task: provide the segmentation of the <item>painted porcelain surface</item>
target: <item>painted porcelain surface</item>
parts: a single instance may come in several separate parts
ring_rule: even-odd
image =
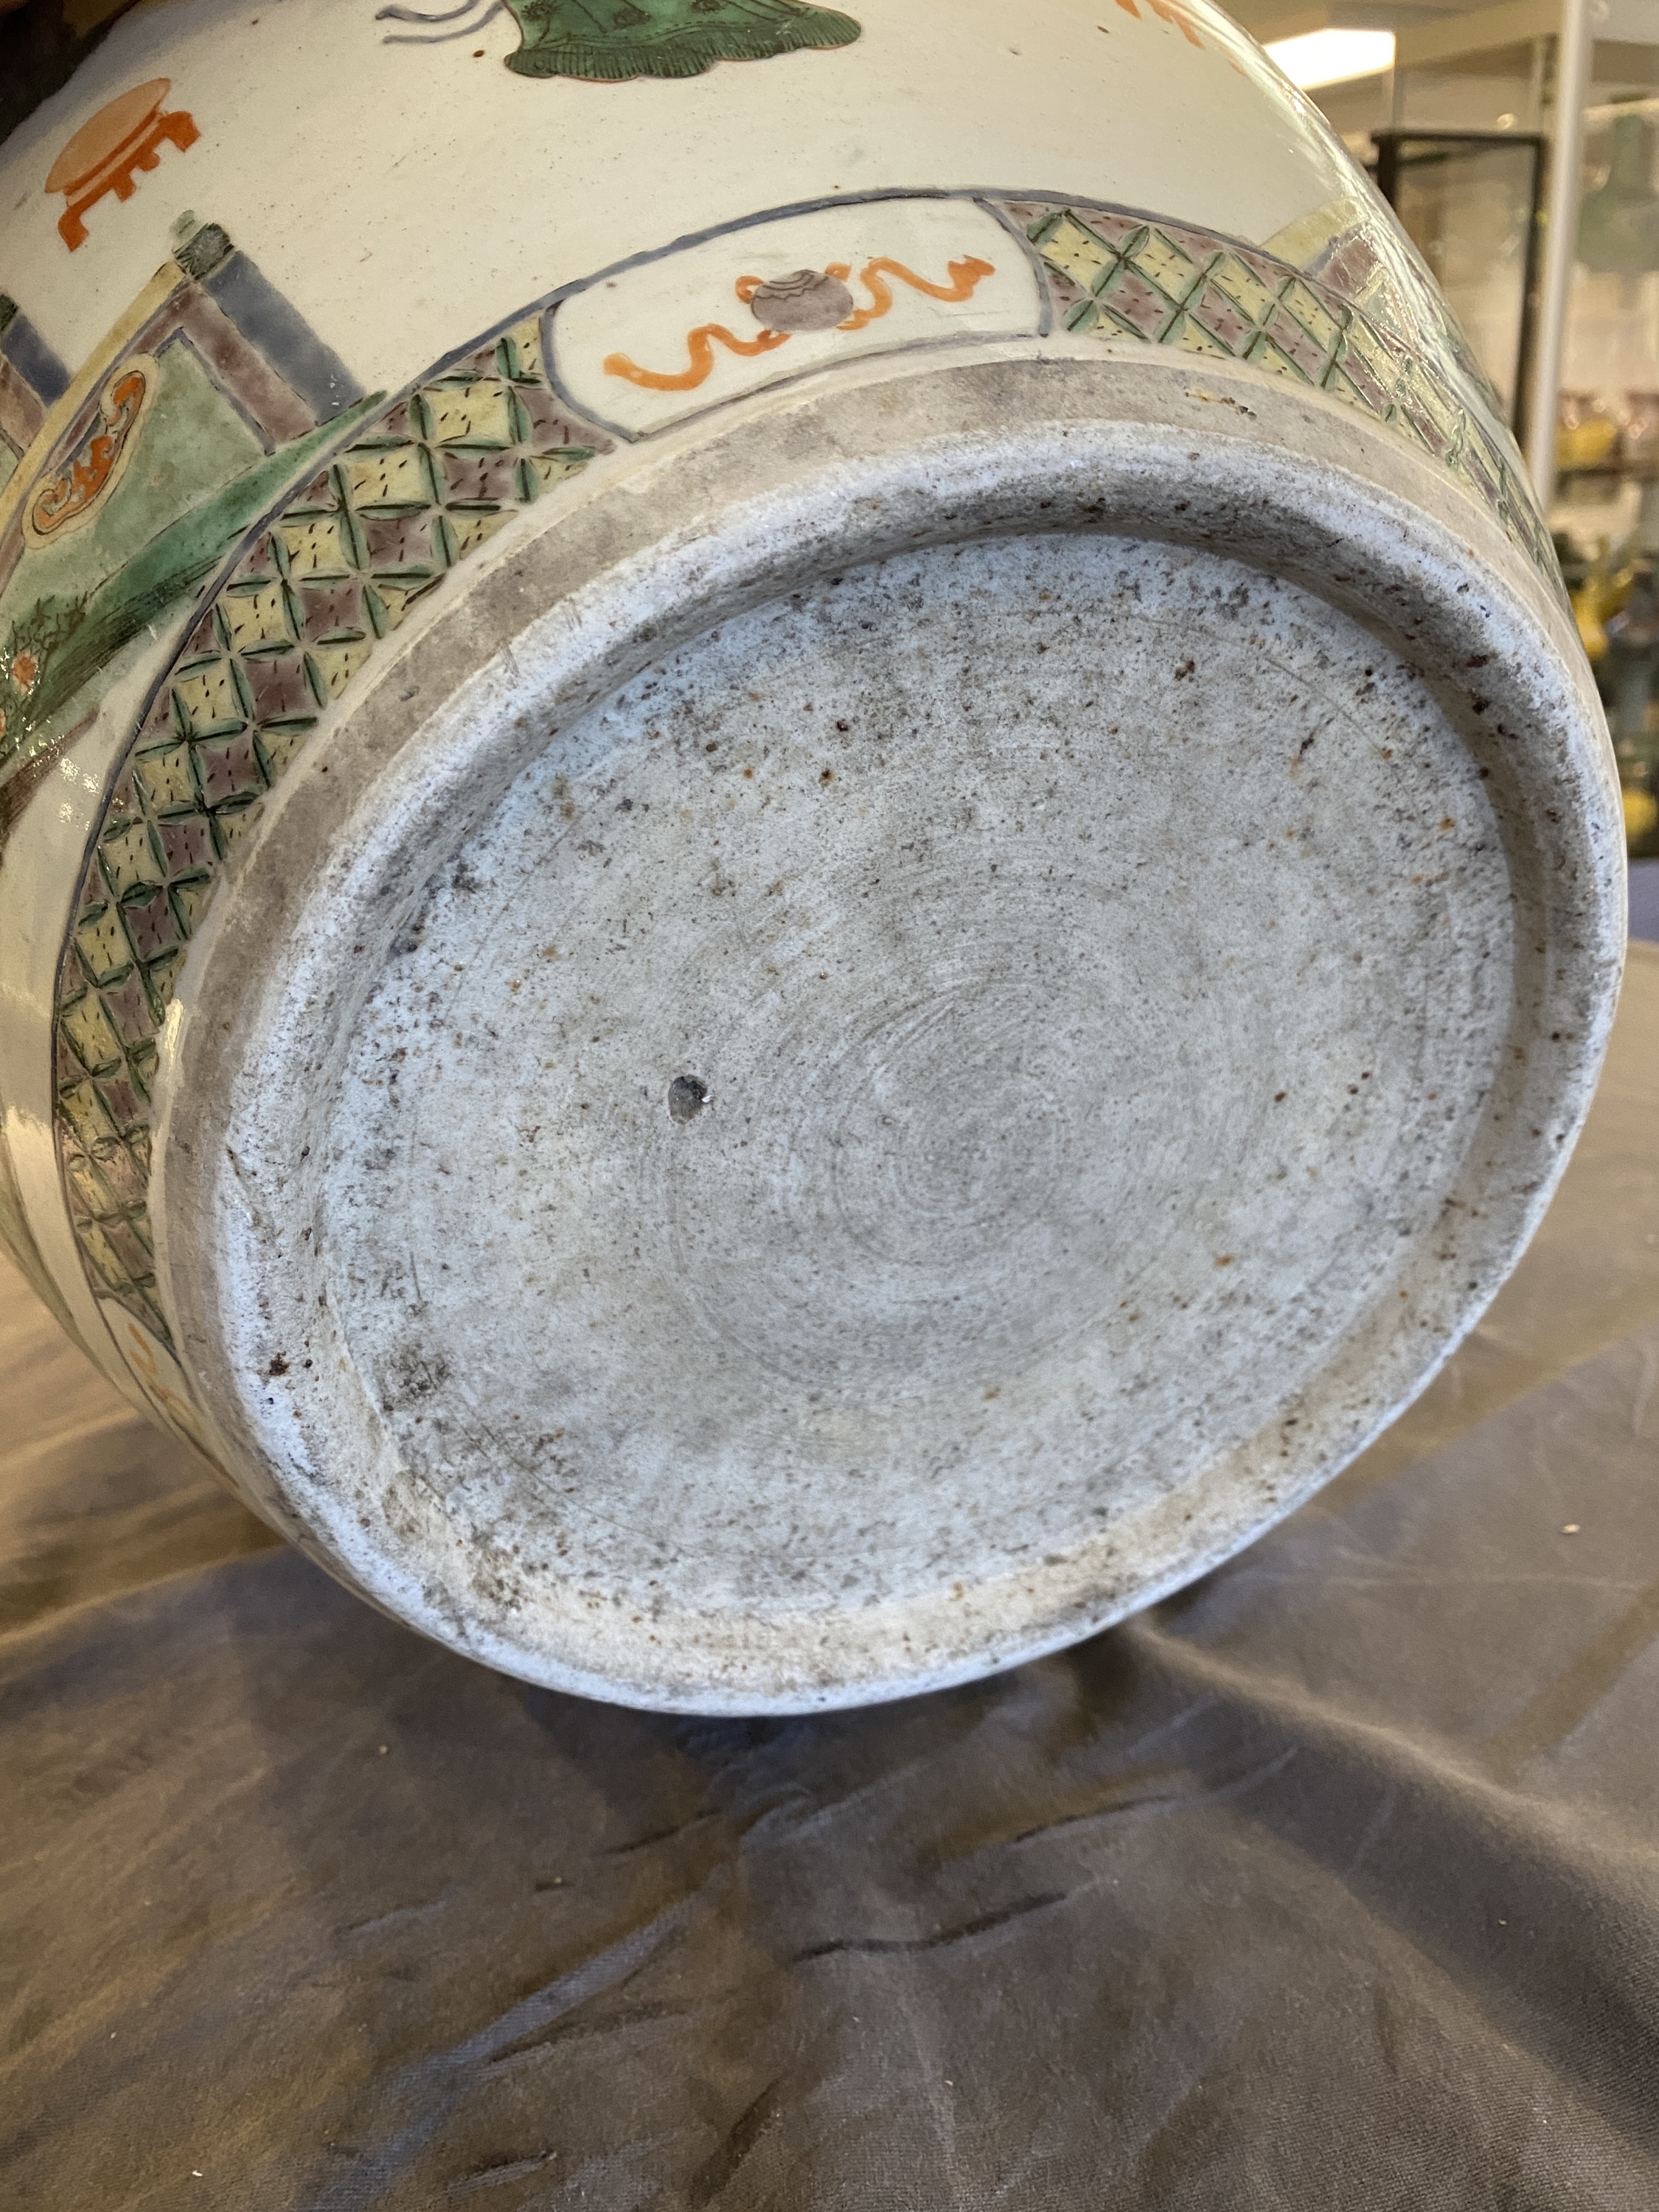
[[[515,0],[465,9],[171,0],[137,9],[0,150],[0,1231],[94,1358],[337,1572],[430,1632],[527,1676],[642,1702],[747,1711],[900,1694],[1081,1635],[1223,1556],[1332,1472],[1425,1381],[1513,1263],[1559,1175],[1594,1084],[1622,945],[1622,876],[1606,741],[1517,454],[1425,276],[1321,123],[1229,21],[1199,0],[800,5],[791,0]]]

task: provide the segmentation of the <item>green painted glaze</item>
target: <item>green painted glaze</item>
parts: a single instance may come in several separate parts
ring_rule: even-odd
[[[127,644],[212,573],[237,539],[319,453],[333,444],[384,395],[374,395],[340,416],[261,459],[151,536],[102,581],[82,591],[42,590],[33,563],[26,560],[9,595],[14,611],[0,641],[0,781],[27,759],[38,735]]]
[[[525,41],[507,65],[520,75],[615,82],[646,76],[675,78],[697,76],[721,59],[759,59],[799,49],[837,47],[857,40],[862,27],[851,16],[798,0],[506,0]]]

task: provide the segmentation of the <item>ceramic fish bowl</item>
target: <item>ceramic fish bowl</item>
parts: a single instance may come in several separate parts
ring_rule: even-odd
[[[895,1697],[1013,1664],[1104,1626],[1222,1561],[1340,1469],[1425,1383],[1510,1269],[1548,1200],[1591,1095],[1624,943],[1619,799],[1604,729],[1539,515],[1493,398],[1399,230],[1311,108],[1206,0],[480,1],[470,7],[185,0],[127,14],[0,146],[0,1223],[29,1279],[100,1366],[331,1573],[423,1632],[514,1675],[607,1699],[696,1711],[781,1712]]]

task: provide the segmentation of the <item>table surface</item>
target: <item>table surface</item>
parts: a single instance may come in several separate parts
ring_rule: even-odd
[[[201,2206],[247,2212],[520,2212],[520,2208],[1067,2208],[1516,2212],[1659,2207],[1659,948],[1636,945],[1603,1088],[1558,1201],[1517,1276],[1418,1406],[1322,1495],[1225,1569],[1124,1627],[987,1684],[858,1714],[744,1723],[644,1716],[528,1689],[434,1648],[362,1606],[288,1549],[115,1398],[9,1273],[0,1292],[0,2203],[101,2212]]]

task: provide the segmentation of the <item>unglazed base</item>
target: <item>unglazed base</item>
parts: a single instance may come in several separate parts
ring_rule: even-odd
[[[1031,537],[939,548],[873,564],[733,619],[659,663],[559,738],[425,894],[366,1006],[332,1120],[319,1236],[349,1352],[404,1464],[529,1572],[606,1589],[669,1620],[859,1609],[1030,1569],[1157,1499],[1304,1394],[1354,1323],[1408,1279],[1478,1114],[1465,1073],[1503,1047],[1510,963],[1486,952],[1508,881],[1476,769],[1419,681],[1343,616],[1225,560],[1120,539]]]
[[[1105,1623],[1227,1554],[1332,1472],[1423,1382],[1500,1281],[1546,1199],[1599,1057],[1608,928],[1600,764],[1562,743],[1584,704],[1518,589],[1519,559],[1486,525],[1492,588],[1474,596],[1442,479],[1266,380],[1091,363],[985,362],[790,398],[504,544],[468,599],[418,626],[270,811],[232,906],[198,942],[165,1144],[160,1270],[184,1316],[187,1364],[238,1460],[268,1470],[267,1510],[392,1610],[518,1674],[602,1695],[701,1710],[785,1710],[893,1695],[1004,1664]]]

